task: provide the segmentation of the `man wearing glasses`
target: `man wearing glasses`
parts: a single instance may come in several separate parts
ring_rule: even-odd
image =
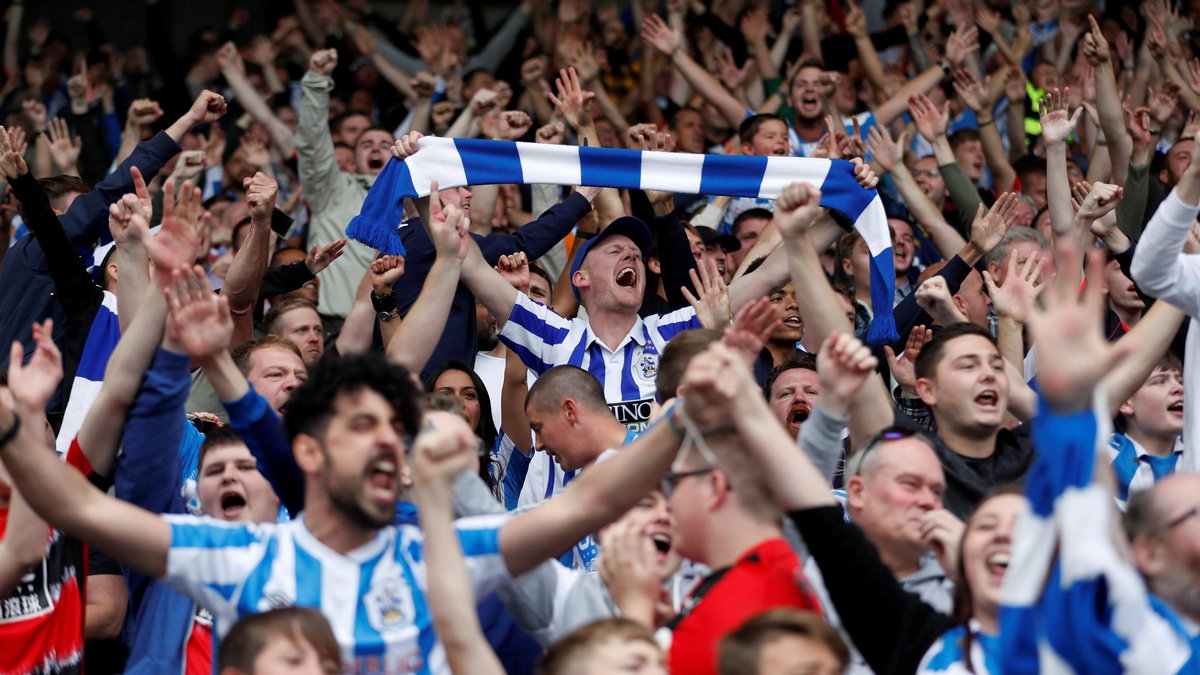
[[[715,673],[716,645],[720,638],[754,615],[774,607],[792,607],[820,612],[819,604],[803,575],[801,561],[783,537],[780,512],[774,505],[760,475],[743,451],[743,441],[736,432],[729,430],[696,435],[690,448],[687,440],[669,471],[660,483],[676,525],[673,549],[685,558],[707,565],[714,571],[699,584],[685,602],[681,613],[666,625],[672,632],[669,658],[672,673]]]

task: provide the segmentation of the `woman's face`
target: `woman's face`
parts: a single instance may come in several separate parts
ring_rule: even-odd
[[[999,606],[1001,585],[1010,560],[1012,539],[1016,519],[1025,502],[1025,498],[1018,494],[1004,494],[992,498],[981,504],[967,524],[963,539],[962,553],[963,565],[969,590],[973,600],[974,614],[996,618]]]
[[[460,370],[448,370],[440,375],[435,382],[434,388],[435,392],[450,394],[458,398],[463,407],[464,415],[471,429],[478,434],[481,411],[479,394],[472,379],[467,373]]]

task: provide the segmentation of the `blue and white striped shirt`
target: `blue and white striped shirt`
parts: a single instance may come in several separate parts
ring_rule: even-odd
[[[499,337],[508,347],[516,352],[527,366],[539,376],[556,365],[574,365],[590,372],[602,383],[607,403],[621,422],[634,431],[643,431],[649,419],[655,392],[655,381],[660,355],[668,341],[682,331],[702,327],[693,309],[689,307],[667,314],[638,318],[618,347],[613,351],[594,335],[587,320],[579,318],[567,320],[519,291],[517,300]]]
[[[1175,472],[1176,464],[1183,451],[1182,444],[1177,442],[1174,451],[1169,455],[1162,457],[1149,454],[1137,442],[1125,435],[1113,432],[1108,447],[1109,457],[1116,479],[1116,495],[1118,503],[1122,509],[1132,494],[1151,487],[1156,481]]]
[[[282,606],[317,607],[329,621],[348,665],[342,673],[449,673],[445,652],[437,639],[425,596],[427,573],[423,556],[421,531],[413,525],[395,525],[382,528],[371,542],[344,555],[327,548],[306,529],[302,515],[288,524],[237,524],[187,515],[167,515],[172,537],[164,582],[211,610],[217,635],[223,636],[240,617]],[[476,597],[484,597],[509,577],[499,549],[499,530],[509,516],[502,514],[461,519],[455,522]]]

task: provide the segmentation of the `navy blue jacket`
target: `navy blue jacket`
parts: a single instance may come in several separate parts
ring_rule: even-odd
[[[488,264],[494,266],[501,256],[523,251],[532,261],[542,256],[569,233],[579,220],[591,210],[591,202],[575,192],[537,219],[520,228],[513,234],[472,235]],[[449,359],[458,359],[470,364],[474,362],[476,351],[475,297],[461,282],[456,290],[445,327],[430,327],[443,333],[421,375],[424,380]],[[436,250],[420,220],[414,219],[399,231],[405,251],[405,275],[393,286],[401,316],[406,315],[417,299],[436,257]]]
[[[11,248],[0,267],[0,319],[0,344],[10,345],[15,340],[21,341],[27,357],[33,350],[31,324],[49,317],[55,320],[54,341],[62,345],[68,325],[66,313],[53,296],[55,286],[45,254],[35,236],[25,236]],[[77,247],[90,248],[98,241],[106,242],[112,240],[107,228],[108,206],[134,190],[129,170],[133,165],[139,168],[147,182],[153,179],[167,161],[180,151],[179,145],[163,131],[139,144],[130,156],[111,174],[91,191],[76,198],[69,209],[58,218],[70,243]],[[57,397],[50,403],[50,412],[60,414],[65,406],[65,397]],[[0,369],[8,369],[9,350],[0,350]],[[63,382],[69,383],[74,379],[74,372],[64,372]]]

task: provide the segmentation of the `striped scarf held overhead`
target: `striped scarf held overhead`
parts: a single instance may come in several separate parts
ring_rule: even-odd
[[[871,254],[871,294],[873,319],[866,338],[873,343],[896,340],[897,334],[891,311],[895,280],[891,239],[882,203],[876,191],[863,189],[854,178],[852,165],[849,161],[790,157],[739,156],[657,152],[485,140],[424,137],[419,142],[420,150],[402,162],[389,161],[369,193],[359,214],[347,225],[347,236],[390,255],[405,253],[397,232],[403,213],[403,198],[426,197],[434,180],[443,189],[472,185],[501,184],[554,184],[669,191],[679,193],[774,199],[788,183],[805,181],[821,189],[821,206],[842,213],[863,237]]]
[[[1038,454],[1025,482],[1027,502],[1014,529],[1011,558],[1003,580],[999,617],[1000,639],[1000,675],[1030,675],[1052,673],[1143,673],[1161,675],[1200,672],[1199,639],[1192,637],[1179,616],[1161,600],[1152,595],[1127,552],[1117,545],[1116,537],[1121,535],[1112,493],[1098,472],[1110,472],[1105,444],[1111,433],[1111,421],[1104,395],[1097,395],[1092,410],[1063,414],[1052,413],[1043,400],[1031,427]]]

